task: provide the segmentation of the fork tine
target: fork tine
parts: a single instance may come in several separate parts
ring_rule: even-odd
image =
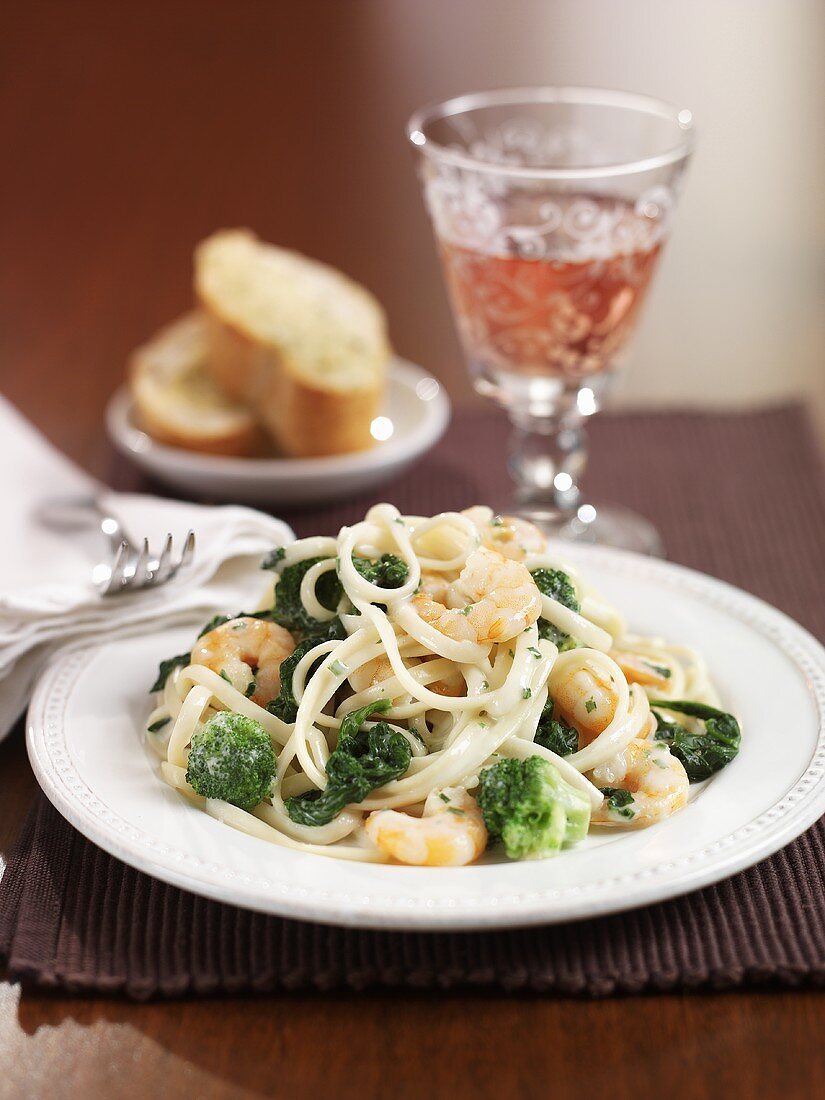
[[[139,588],[146,586],[151,580],[151,573],[148,568],[150,557],[148,539],[144,538],[139,554],[135,563],[133,575],[129,579],[129,584],[134,587]]]
[[[187,534],[181,555],[179,560],[172,565],[169,575],[169,579],[177,575],[180,570],[186,568],[191,562],[194,553],[195,545],[195,537],[194,533],[191,529]]]
[[[194,555],[196,542],[194,533],[191,529],[187,534],[180,558],[175,562],[173,552],[173,539],[171,533],[167,534],[158,560],[151,558],[148,539],[144,539],[139,553],[135,552],[128,540],[124,539],[118,547],[108,580],[100,591],[105,596],[160,585],[171,579],[182,569],[190,565]]]
[[[162,550],[157,562],[156,567],[147,583],[152,586],[164,583],[170,577],[172,567],[171,560],[171,556],[173,541],[171,533],[167,533]]]
[[[110,595],[122,590],[126,583],[125,569],[130,557],[130,544],[124,539],[118,547],[112,566],[109,578],[103,590],[103,595]]]
[[[190,565],[194,555],[196,542],[195,535],[193,530],[189,530],[186,538],[178,568],[184,568]]]

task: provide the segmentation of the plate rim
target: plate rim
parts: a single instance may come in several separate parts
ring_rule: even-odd
[[[345,478],[374,470],[377,466],[400,465],[429,450],[442,437],[450,420],[451,404],[444,385],[428,371],[407,359],[393,355],[388,366],[388,386],[394,382],[413,388],[422,381],[433,380],[439,387],[431,399],[418,401],[426,413],[417,429],[404,438],[387,440],[379,447],[343,455],[284,458],[251,458],[203,453],[160,443],[131,423],[133,402],[126,383],[121,384],[109,398],[104,412],[108,439],[121,454],[142,466],[149,462],[163,468],[172,467],[193,476],[219,475],[223,478],[261,481],[325,477]]]
[[[208,864],[169,843],[160,844],[109,809],[79,777],[59,739],[59,721],[68,702],[76,665],[103,644],[74,646],[56,658],[37,683],[27,718],[27,751],[38,782],[57,810],[89,840],[128,864],[180,888],[229,904],[290,918],[344,926],[422,931],[475,930],[559,923],[614,913],[673,898],[725,879],[775,853],[812,825],[825,811],[825,648],[810,632],[772,605],[737,587],[687,567],[603,547],[576,547],[576,555],[595,558],[637,577],[652,574],[667,585],[710,596],[711,603],[771,640],[805,676],[817,711],[818,733],[811,759],[795,783],[765,811],[703,849],[637,872],[604,877],[588,885],[461,898],[449,897],[422,899],[404,896],[402,884],[393,897],[346,894],[236,873],[228,865]],[[201,878],[182,868],[198,866]],[[676,878],[666,878],[677,868],[684,868]],[[735,844],[734,856],[724,855]]]

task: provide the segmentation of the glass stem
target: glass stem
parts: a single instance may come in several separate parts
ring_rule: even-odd
[[[587,461],[586,434],[580,417],[560,416],[538,416],[511,410],[513,425],[509,454],[509,469],[516,483],[516,495],[518,502],[525,505],[538,506],[572,517],[575,513],[581,498],[579,483]]]

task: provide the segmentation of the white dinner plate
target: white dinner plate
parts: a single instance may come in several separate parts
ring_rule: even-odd
[[[159,660],[190,643],[193,631],[177,629],[68,652],[49,669],[36,690],[28,718],[28,753],[40,784],[60,812],[94,843],[136,868],[195,893],[264,912],[343,925],[424,930],[475,929],[557,922],[612,912],[666,899],[724,878],[775,852],[812,824],[825,809],[825,649],[803,629],[775,609],[733,587],[674,565],[600,547],[567,548],[564,553],[608,599],[624,611],[635,631],[665,635],[703,650],[725,704],[743,722],[742,748],[737,758],[707,783],[693,787],[689,805],[673,818],[643,831],[605,831],[547,861],[510,863],[490,857],[469,867],[436,869],[345,862],[287,849],[244,835],[207,816],[158,779],[155,760],[141,741],[141,725],[150,702],[147,692]]]
[[[316,503],[360,493],[392,479],[433,446],[443,434],[449,420],[450,404],[443,387],[420,367],[395,357],[390,364],[382,412],[371,423],[376,443],[367,451],[335,456],[300,458],[249,458],[207,455],[158,443],[135,424],[129,390],[124,386],[111,397],[106,414],[107,431],[115,447],[141,469],[178,490],[212,500],[281,505]]]

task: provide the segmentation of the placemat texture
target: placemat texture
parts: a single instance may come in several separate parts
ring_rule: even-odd
[[[0,887],[0,948],[14,977],[75,990],[122,991],[134,997],[283,989],[362,989],[373,985],[437,988],[468,986],[589,994],[752,984],[821,984],[825,979],[825,819],[774,857],[720,884],[670,902],[623,914],[565,925],[486,933],[423,934],[345,930],[263,916],[208,901],[153,880],[105,854],[74,831],[41,796],[31,811]],[[641,414],[602,417],[593,427],[591,498],[621,502],[653,518],[663,533],[670,558],[738,584],[785,610],[818,636],[825,639],[825,478],[804,411],[796,406],[745,415]],[[478,501],[502,502],[507,492],[504,419],[485,410],[458,416],[444,441],[420,465],[374,499],[392,499],[403,510],[425,514]],[[286,516],[299,534],[330,533],[361,516],[371,499]],[[119,466],[115,476],[121,487],[135,487],[134,476]]]

